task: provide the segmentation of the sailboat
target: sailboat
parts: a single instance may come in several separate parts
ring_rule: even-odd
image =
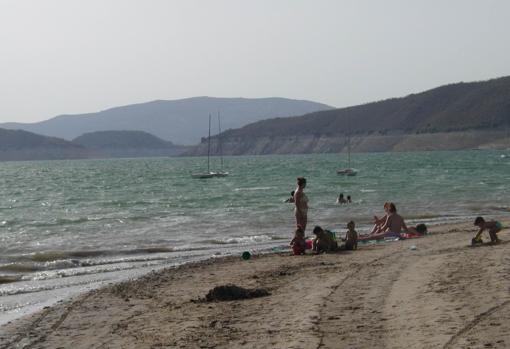
[[[337,169],[337,173],[338,175],[351,176],[356,176],[358,172],[358,170],[351,167],[351,150],[350,133],[350,129],[349,132],[347,136],[348,156],[348,167],[346,168],[341,169]]]
[[[209,113],[209,124],[208,141],[208,145],[207,166],[207,172],[205,172],[195,173],[191,174],[192,178],[202,179],[211,178],[215,176],[215,173],[211,172],[210,169],[210,145],[211,139],[210,135],[211,131],[211,116]]]
[[[222,152],[221,133],[221,126],[220,115],[218,111],[218,131],[219,129],[218,138],[218,151],[220,155],[221,166],[219,171],[212,172],[213,176],[218,177],[225,177],[229,175],[229,172],[224,171],[223,168],[223,156]]]

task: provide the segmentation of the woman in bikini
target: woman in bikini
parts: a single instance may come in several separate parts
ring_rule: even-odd
[[[305,232],[307,223],[308,199],[304,191],[305,186],[306,188],[306,179],[302,177],[297,177],[297,187],[294,193],[295,213],[296,222],[296,226],[301,228]]]

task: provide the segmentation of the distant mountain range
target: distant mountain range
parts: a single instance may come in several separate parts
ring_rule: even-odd
[[[187,147],[175,145],[142,131],[103,131],[85,134],[72,141],[51,137],[43,136],[21,130],[14,130],[0,129],[0,161],[13,160],[45,160],[68,159],[99,158],[126,157],[173,156],[181,154]]]
[[[510,127],[510,76],[481,82],[460,83],[443,86],[434,89],[400,98],[396,98],[345,108],[314,112],[306,115],[286,118],[275,118],[256,122],[238,129],[228,130],[222,134],[224,154],[312,153],[317,152],[341,152],[346,150],[347,135],[351,136],[352,151],[436,150],[482,148],[503,148],[510,147],[509,133]],[[206,151],[206,145],[202,144],[188,151],[188,155],[203,155]]]
[[[223,155],[346,152],[349,138],[352,152],[479,149],[510,149],[510,76],[481,82],[451,84],[420,93],[352,107],[331,110],[327,105],[304,101],[295,101],[277,98],[249,100],[200,97],[176,101],[159,101],[111,109],[100,113],[77,116],[62,116],[36,124],[10,124],[11,127],[24,127],[45,130],[46,134],[65,134],[73,141],[40,135],[21,130],[0,129],[0,160],[25,160],[156,156],[193,155],[207,155],[207,143],[208,112],[221,109],[223,125],[228,126],[229,122],[247,122],[251,119],[278,114],[297,115],[307,109],[330,109],[292,117],[279,117],[255,122],[240,128],[224,131],[221,135]],[[176,139],[202,141],[198,146],[181,146],[167,140],[172,137]],[[217,155],[220,137],[213,135],[211,153]],[[114,129],[82,133],[88,128],[114,127]],[[163,139],[157,134],[165,134],[168,138]],[[129,130],[138,126],[143,130]]]
[[[212,114],[216,117],[216,113],[221,113],[222,129],[237,128],[262,119],[300,115],[316,111],[332,109],[327,105],[309,101],[280,98],[260,98],[256,99],[240,98],[227,98],[195,97],[178,100],[160,100],[144,103],[118,107],[95,113],[72,115],[61,115],[48,120],[35,123],[8,123],[0,124],[0,128],[25,130],[39,134],[71,140],[85,133],[100,131],[123,130],[145,131],[165,140],[184,145],[197,144],[208,132],[208,115]],[[212,129],[212,135],[217,133],[218,127],[216,118]]]

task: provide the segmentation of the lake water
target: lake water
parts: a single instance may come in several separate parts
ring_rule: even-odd
[[[502,152],[484,151],[458,152],[382,153],[353,154],[353,166],[360,170],[357,177],[339,177],[334,170],[346,166],[346,154],[259,156],[227,157],[225,161],[230,177],[194,180],[189,173],[205,169],[205,158],[169,158],[20,162],[0,163],[0,324],[61,299],[103,284],[137,276],[152,270],[195,260],[240,253],[245,250],[264,251],[287,244],[291,237],[294,224],[293,205],[283,203],[295,186],[296,176],[305,176],[309,182],[306,191],[310,201],[308,235],[315,224],[337,231],[343,231],[347,221],[354,219],[361,233],[369,229],[372,215],[381,213],[384,201],[393,201],[408,223],[424,222],[431,225],[447,221],[472,220],[475,215],[508,215],[510,191],[510,157],[502,158]],[[337,205],[334,201],[340,192],[352,196],[353,204]],[[220,162],[212,159],[213,166]]]

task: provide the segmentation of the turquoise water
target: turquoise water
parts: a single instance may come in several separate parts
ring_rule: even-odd
[[[353,166],[360,171],[357,177],[339,177],[334,170],[346,166],[346,154],[250,156],[226,158],[226,167],[232,175],[224,178],[192,179],[189,172],[202,171],[207,161],[203,158],[164,158],[0,163],[0,310],[7,319],[22,313],[26,310],[103,283],[134,276],[149,270],[193,260],[234,253],[244,250],[264,250],[287,243],[291,236],[294,223],[292,205],[283,203],[295,186],[295,177],[304,176],[308,181],[306,192],[310,201],[308,234],[312,225],[321,225],[333,230],[343,230],[347,220],[355,220],[361,232],[369,230],[372,215],[381,214],[384,201],[394,201],[401,214],[411,223],[423,222],[433,224],[451,220],[470,220],[476,215],[509,215],[510,179],[510,158],[501,157],[502,152],[468,151],[464,152],[381,153],[353,154]],[[334,202],[340,192],[353,197],[353,204],[339,206]],[[213,167],[219,160],[213,159]]]

